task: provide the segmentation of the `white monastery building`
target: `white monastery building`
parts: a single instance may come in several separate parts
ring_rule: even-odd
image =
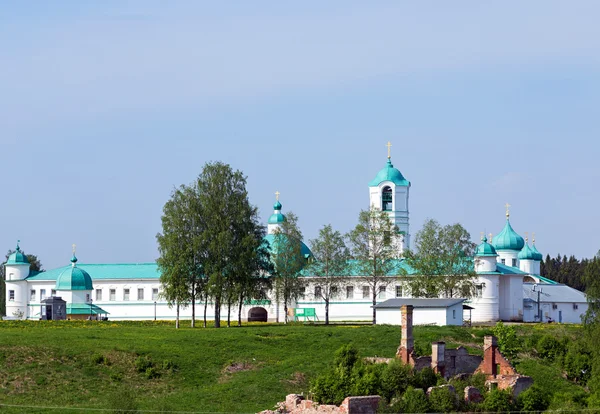
[[[476,250],[473,260],[477,276],[475,297],[470,299],[442,298],[431,304],[411,298],[399,275],[402,268],[408,270],[402,259],[398,259],[395,271],[388,276],[388,281],[378,293],[378,319],[380,323],[399,323],[399,311],[394,304],[395,299],[416,300],[415,322],[459,325],[470,315],[473,322],[506,321],[544,322],[549,321],[579,323],[588,306],[584,293],[540,276],[540,265],[542,257],[533,240],[531,245],[511,228],[508,206],[503,230],[492,239],[484,237]],[[73,319],[109,317],[117,320],[140,319],[175,319],[176,309],[169,307],[161,297],[160,273],[156,263],[128,264],[79,264],[73,248],[71,263],[59,268],[42,272],[31,271],[26,257],[18,246],[5,264],[6,286],[6,319],[46,319],[48,299],[61,297],[66,303],[66,318]],[[386,164],[369,183],[369,204],[387,212],[401,235],[398,248],[401,254],[405,249],[410,249],[409,200],[410,183],[392,163],[388,145],[388,158]],[[346,277],[346,282],[330,303],[330,320],[372,320],[372,297],[369,286],[362,282],[359,274],[351,274]],[[318,296],[319,278],[305,274],[305,296],[291,306],[301,312],[311,309],[321,321],[325,316],[325,304]],[[248,319],[283,320],[283,305],[272,300],[246,302],[242,312]],[[267,240],[274,249],[274,231],[286,220],[278,195],[267,225]],[[308,260],[312,255],[310,249],[302,242],[302,253]],[[191,318],[191,308],[181,309],[181,318]],[[214,309],[209,303],[207,314],[208,319],[214,319]],[[462,308],[473,308],[463,316]]]

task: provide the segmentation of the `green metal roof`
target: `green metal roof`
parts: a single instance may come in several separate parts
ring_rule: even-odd
[[[533,252],[534,256],[534,260],[538,261],[542,261],[543,260],[543,256],[537,249],[535,245],[535,243],[533,243],[531,247],[531,249]]]
[[[78,264],[76,268],[84,270],[93,276],[93,280],[109,280],[132,279],[154,279],[158,280],[161,276],[156,263],[141,263],[139,264],[133,263],[131,264]],[[48,281],[56,281],[63,271],[71,269],[71,265],[42,272],[32,272],[25,280]]]
[[[410,181],[406,180],[400,171],[392,165],[390,157],[388,158],[386,166],[381,170],[380,170],[376,176],[369,184],[370,187],[374,187],[385,181],[389,181],[393,183],[398,186],[410,186]]]
[[[66,315],[73,315],[75,314],[80,315],[94,315],[107,314],[109,313],[98,306],[94,304],[90,303],[67,303],[67,308]]]
[[[74,265],[71,266],[71,267],[64,270],[58,277],[56,281],[56,290],[93,290],[92,280],[88,272],[85,271]]]
[[[273,254],[277,254],[277,249],[278,251],[276,239],[274,234],[269,234],[263,239],[268,242],[270,247]],[[304,257],[307,258],[312,256],[312,253],[308,247],[301,240],[301,252]]]
[[[25,264],[29,264],[29,262],[26,256],[21,250],[19,245],[18,242],[15,251],[9,257],[6,263],[6,264],[11,265],[17,264],[20,265]]]
[[[271,215],[268,221],[269,224],[276,224],[284,222],[286,219],[284,215],[280,213],[275,213]]]
[[[525,244],[524,239],[515,232],[510,224],[509,218],[508,220],[507,218],[505,226],[499,234],[494,237],[493,242],[494,246],[496,250],[515,250],[519,251],[523,248]]]
[[[529,247],[528,243],[526,243],[522,250],[519,252],[518,257],[519,260],[536,260],[536,256],[533,250]]]
[[[491,244],[487,243],[487,237],[484,236],[482,242],[477,248],[475,252],[475,256],[494,256],[492,257],[498,256],[497,253],[495,249]]]

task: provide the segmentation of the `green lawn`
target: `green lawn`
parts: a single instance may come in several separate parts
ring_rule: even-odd
[[[273,407],[276,402],[283,400],[286,394],[308,392],[310,380],[331,362],[334,350],[352,341],[363,356],[393,357],[400,342],[400,328],[388,326],[350,325],[327,326],[319,325],[250,325],[239,328],[184,328],[176,330],[171,322],[97,322],[79,321],[51,322],[33,321],[15,322],[1,321],[0,326],[0,404],[8,405],[93,408],[212,412],[254,412]],[[449,346],[465,345],[473,352],[480,352],[484,334],[490,332],[488,328],[435,327],[415,327],[416,348],[422,353],[429,349],[431,340],[445,340]],[[145,372],[136,371],[136,360],[149,358],[160,377],[148,379]],[[543,364],[534,358],[527,361],[527,372],[545,377],[560,374],[539,369]],[[3,406],[0,412],[21,412],[25,410]],[[58,410],[26,409],[27,412],[63,412]],[[526,335],[533,327],[519,328],[519,334]]]

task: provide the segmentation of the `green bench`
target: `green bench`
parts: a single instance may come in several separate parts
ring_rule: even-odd
[[[304,321],[311,320],[315,321],[319,319],[317,317],[315,308],[296,308],[295,311],[294,316],[294,320],[298,322],[299,318],[304,318]]]

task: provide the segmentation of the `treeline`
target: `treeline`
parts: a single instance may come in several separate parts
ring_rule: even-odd
[[[566,255],[562,256],[559,254],[554,258],[547,255],[544,261],[541,262],[540,271],[541,276],[569,286],[578,290],[585,292],[589,286],[591,274],[586,276],[586,270],[588,274],[592,268],[589,266],[592,261],[600,259],[600,251],[594,258],[590,259],[585,258],[581,259],[577,259],[574,255],[567,257]],[[599,277],[600,275],[595,275]]]

